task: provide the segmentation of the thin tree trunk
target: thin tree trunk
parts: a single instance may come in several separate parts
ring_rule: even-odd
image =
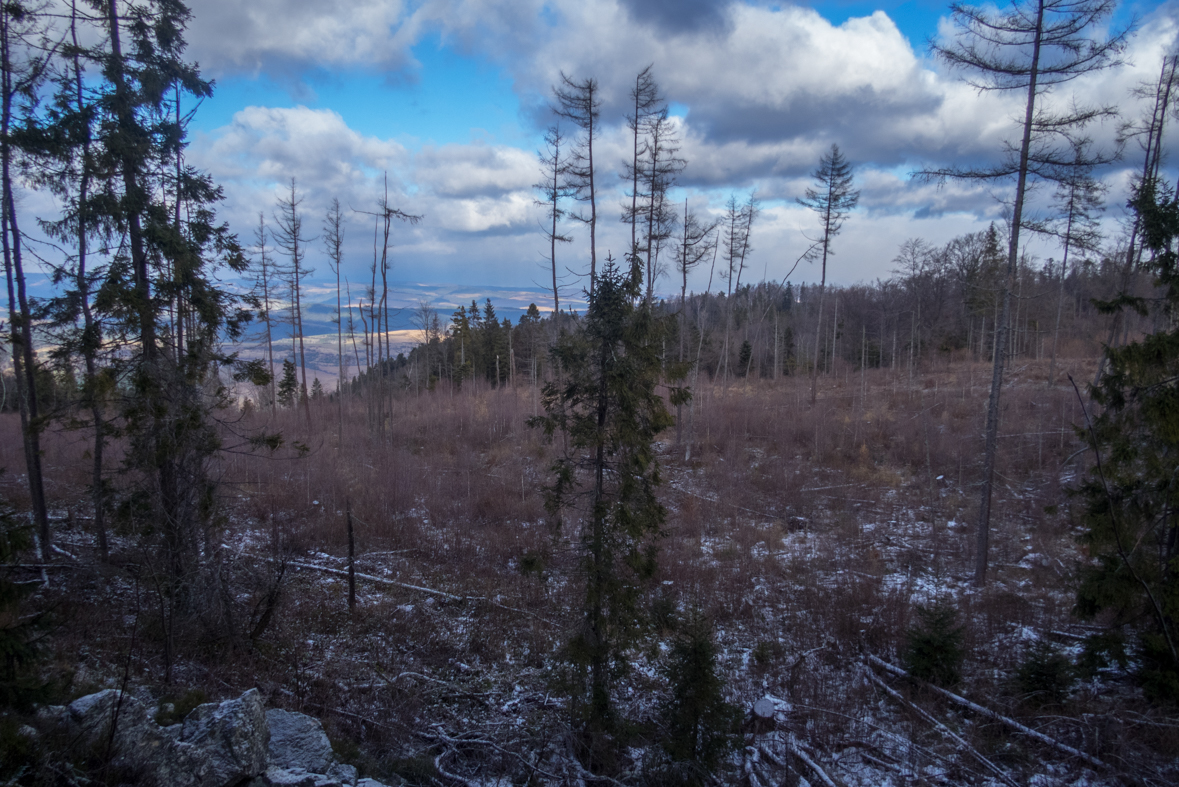
[[[558,240],[558,231],[559,207],[558,200],[561,193],[560,180],[561,171],[560,160],[560,142],[559,131],[554,128],[554,159],[552,192],[553,200],[551,216],[552,222],[550,237],[551,246],[550,255],[552,279],[552,287],[554,300],[553,319],[555,321],[559,312],[559,296],[556,251]]]
[[[997,451],[1000,395],[1003,382],[1006,340],[1011,309],[1010,302],[1018,266],[1019,239],[1026,186],[1034,114],[1045,0],[1041,0],[1037,5],[1036,33],[1033,48],[1017,183],[1009,244],[1007,272],[1001,295],[1002,313],[996,327],[996,346],[988,404],[985,436],[983,478],[980,494],[980,509],[976,543],[975,585],[985,587],[989,560],[989,536],[993,483]]]
[[[820,349],[822,330],[822,319],[825,289],[825,265],[826,261],[824,257],[822,280],[819,289],[819,299],[818,314],[816,320],[816,330],[814,359],[811,372],[811,385],[810,402],[813,406],[817,400],[817,381],[820,358]]]
[[[355,561],[355,545],[353,521],[350,499],[346,501],[346,513],[348,548],[348,604],[350,613],[354,613],[356,606],[356,584]]]
[[[105,443],[105,429],[101,403],[97,386],[98,379],[96,353],[101,344],[102,338],[91,309],[89,281],[87,275],[87,234],[88,222],[86,211],[89,195],[90,171],[89,167],[91,140],[89,127],[85,133],[79,185],[77,228],[78,259],[76,279],[83,318],[83,330],[82,353],[86,369],[86,389],[95,433],[92,455],[92,495],[94,510],[94,525],[98,540],[101,560],[106,563],[109,558],[109,546],[105,518],[105,490],[103,478],[103,458]],[[70,31],[74,50],[73,58],[76,99],[79,114],[84,114],[85,105],[83,81],[76,30],[77,11],[76,3],[71,3]]]
[[[1065,244],[1060,276],[1060,284],[1058,294],[1058,300],[1054,330],[1054,337],[1047,385],[1051,388],[1054,384],[1056,363],[1057,363],[1060,327],[1062,318],[1064,293],[1069,251],[1069,238],[1072,226],[1072,216],[1070,212],[1065,239]]]
[[[354,324],[352,314],[352,307],[350,295],[350,283],[345,278],[345,284],[349,310],[349,332],[358,371],[358,375],[362,368],[359,357],[354,329]],[[361,309],[361,315],[363,318],[363,309]]]
[[[301,276],[300,265],[296,258],[294,276],[294,284],[296,331],[301,372],[301,389],[300,394],[306,420],[309,425],[311,421],[307,381],[305,353],[301,303],[301,285],[300,280]]]
[[[269,368],[271,375],[269,386],[270,392],[270,402],[272,415],[277,415],[277,401],[276,376],[273,348],[272,317],[269,296],[269,267],[265,244],[265,234],[264,215],[260,210],[259,215],[259,232],[258,236],[262,268],[263,300],[265,315],[265,330]]]
[[[589,293],[591,297],[594,293],[596,282],[596,223],[597,219],[596,208],[596,196],[594,174],[593,151],[594,127],[594,114],[592,110],[592,98],[591,96],[588,126],[587,147],[589,178],[590,211],[591,209],[590,222],[591,265]]]
[[[1176,68],[1179,63],[1179,56],[1164,57],[1147,139],[1146,151],[1140,183],[1144,183],[1156,174],[1161,160],[1161,144],[1169,102],[1170,94],[1176,78]],[[1141,219],[1136,213],[1132,226],[1123,269],[1120,289],[1123,294],[1128,291],[1136,262],[1141,253],[1141,248],[1137,241]],[[1114,347],[1118,332],[1124,321],[1124,310],[1117,310],[1111,319],[1106,348]],[[1097,386],[1104,372],[1108,353],[1102,351],[1093,384]]]
[[[51,554],[50,533],[43,481],[40,442],[41,419],[38,410],[35,361],[31,313],[28,302],[23,265],[21,239],[12,190],[11,168],[13,155],[10,137],[15,90],[11,57],[11,11],[0,12],[0,42],[3,77],[2,117],[0,121],[0,166],[2,170],[2,224],[3,250],[8,290],[12,353],[19,400],[23,443],[34,520],[39,534],[42,562],[48,562]]]

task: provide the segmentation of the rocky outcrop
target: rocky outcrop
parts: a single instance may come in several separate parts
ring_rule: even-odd
[[[266,720],[270,729],[269,754],[271,761],[284,763],[285,767],[300,768],[316,773],[326,773],[334,758],[330,742],[319,721],[306,715],[279,709],[273,709],[266,712]]]
[[[128,692],[109,690],[80,698],[68,706],[43,709],[40,717],[88,751],[109,752],[111,766],[138,784],[174,787],[231,787],[244,784],[253,787],[345,787],[381,787],[380,782],[358,778],[355,767],[337,762],[321,723],[310,716],[277,709],[266,711],[258,690],[251,690],[236,699],[197,706],[180,724],[160,728],[151,717],[150,704]]]
[[[252,689],[237,699],[200,705],[187,715],[181,725],[178,748],[187,746],[186,758],[193,762],[196,769],[190,776],[195,787],[219,787],[240,782],[264,771],[268,764],[268,749],[269,733],[264,705],[258,690]]]

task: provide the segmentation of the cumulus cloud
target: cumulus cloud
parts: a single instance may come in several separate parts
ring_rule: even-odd
[[[939,73],[917,52],[883,11],[835,26],[812,9],[793,6],[771,8],[740,3],[713,5],[724,12],[727,25],[671,30],[657,20],[636,21],[629,5],[621,0],[553,0],[547,6],[555,23],[518,49],[475,39],[468,23],[461,26],[463,41],[497,61],[511,73],[524,102],[543,109],[562,72],[578,78],[593,76],[601,84],[602,118],[621,123],[636,73],[650,62],[667,97],[688,108],[687,121],[698,140],[740,154],[733,164],[709,163],[707,171],[743,170],[739,159],[772,158],[774,168],[799,173],[813,165],[813,154],[837,141],[854,160],[893,164],[926,156],[979,156],[993,150],[1019,107],[1003,95],[978,96],[970,87]],[[443,13],[438,22],[446,27],[451,18]]]
[[[680,184],[718,207],[731,188],[757,192],[768,204],[757,238],[754,264],[771,270],[802,252],[809,216],[792,201],[804,191],[820,155],[836,142],[855,166],[863,198],[840,241],[849,279],[874,277],[866,260],[914,235],[939,243],[1001,216],[1005,186],[964,183],[924,184],[909,179],[910,170],[996,161],[1022,110],[1020,95],[979,93],[913,47],[883,11],[835,25],[810,8],[727,0],[360,0],[356,3],[262,0],[247,6],[211,0],[199,10],[190,35],[193,51],[212,75],[265,73],[275,78],[319,69],[368,68],[396,77],[413,70],[411,47],[428,35],[439,35],[444,46],[502,69],[538,128],[548,123],[544,109],[560,73],[599,80],[603,123],[595,154],[601,174],[599,249],[624,249],[630,236],[616,220],[621,189],[617,173],[630,150],[622,120],[636,72],[652,62],[665,95],[684,111],[674,122],[688,165]],[[243,205],[268,198],[291,175],[320,203],[333,194],[360,208],[374,204],[386,170],[398,204],[428,217],[419,227],[402,229],[403,249],[440,277],[462,269],[515,272],[514,281],[529,277],[539,253],[526,241],[538,218],[530,186],[540,176],[533,151],[489,142],[461,145],[427,145],[414,152],[391,140],[357,134],[340,115],[327,110],[250,107],[194,149]],[[1125,105],[1130,88],[1154,77],[1179,32],[1172,2],[1155,11],[1130,43],[1126,68],[1089,76],[1056,90],[1048,102],[1069,102],[1075,93],[1092,103]],[[577,241],[564,251],[569,260],[588,259],[584,227],[571,227]],[[1125,169],[1102,173],[1110,183],[1124,189],[1136,150],[1130,145]],[[1112,145],[1116,128],[1113,124],[1089,129],[1098,143]],[[1111,203],[1124,203],[1124,195],[1111,193]]]
[[[526,152],[515,148],[475,143],[471,145],[426,146],[414,158],[413,172],[416,183],[440,196],[455,197],[493,196],[516,190],[528,191],[538,178],[536,157]]]
[[[193,150],[198,162],[215,170],[224,178],[237,179],[285,180],[291,177],[313,181],[332,191],[348,190],[350,184],[362,181],[370,170],[396,169],[407,161],[407,151],[398,143],[364,136],[350,129],[339,114],[331,110],[302,107],[278,108],[250,106],[236,113],[231,124],[212,137],[200,140]]]
[[[192,163],[209,171],[226,189],[225,215],[244,237],[251,237],[261,211],[269,223],[279,198],[287,195],[291,178],[296,179],[308,236],[316,236],[331,198],[338,198],[346,213],[346,269],[362,275],[372,256],[374,210],[388,187],[389,205],[425,218],[416,226],[396,223],[392,240],[399,260],[419,270],[438,272],[438,261],[456,255],[474,262],[483,257],[484,273],[489,271],[486,248],[501,248],[503,243],[488,240],[533,232],[537,215],[530,186],[536,174],[533,155],[514,148],[485,144],[429,146],[414,154],[396,141],[365,135],[351,129],[335,111],[304,108],[248,107],[238,112],[228,126],[198,138],[188,154]],[[322,256],[317,244],[311,244],[311,259]]]
[[[188,29],[189,55],[198,61],[208,76],[221,77],[232,74],[257,75],[264,72],[284,82],[308,69],[360,66],[399,69],[413,62],[407,50],[410,43],[401,33],[408,11],[402,0],[227,0],[202,0],[195,12]]]
[[[664,31],[675,33],[705,29],[723,28],[727,26],[727,10],[734,0],[621,0],[624,6],[635,21],[652,25]]]

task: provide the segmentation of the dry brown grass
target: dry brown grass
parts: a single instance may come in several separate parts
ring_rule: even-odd
[[[1111,759],[1166,764],[1167,727],[1122,683],[1118,707],[1082,686],[1066,708],[1035,716],[1012,691],[1010,676],[1027,649],[1026,633],[1084,632],[1070,616],[1072,570],[1079,557],[1062,485],[1076,470],[1078,401],[1065,381],[1046,387],[1047,361],[1017,365],[1005,390],[993,525],[992,584],[982,593],[969,588],[988,369],[964,364],[936,366],[915,377],[880,369],[823,378],[818,405],[810,407],[806,378],[700,385],[693,405],[690,459],[669,430],[661,449],[668,516],[654,592],[683,612],[698,606],[715,620],[731,697],[745,704],[768,693],[795,704],[789,727],[836,769],[842,749],[882,728],[920,745],[903,753],[918,769],[961,757],[918,721],[887,705],[860,675],[865,651],[897,662],[916,606],[940,597],[954,600],[966,629],[965,693],[1006,713],[1031,717],[1049,733]],[[190,638],[177,679],[229,694],[258,684],[273,702],[322,714],[335,734],[364,742],[362,760],[374,774],[406,773],[442,745],[419,734],[431,724],[478,730],[543,767],[560,767],[553,730],[565,722],[553,698],[555,653],[580,609],[574,533],[555,534],[546,523],[541,497],[553,451],[525,422],[535,412],[535,390],[467,388],[395,397],[383,437],[369,427],[363,402],[348,399],[343,436],[338,434],[335,403],[315,405],[310,429],[297,412],[251,414],[236,429],[272,428],[311,447],[307,455],[231,453],[222,465],[232,523],[223,535],[225,571],[238,588],[237,609],[247,612],[264,594],[270,557],[343,569],[347,550],[345,506],[355,514],[359,572],[452,594],[457,600],[362,580],[359,611],[348,616],[343,576],[289,568],[277,617],[260,641],[230,648],[210,633]],[[159,681],[161,659],[149,625],[126,622],[136,593],[119,569],[97,567],[55,578],[63,623],[55,639],[57,661],[98,681],[132,662],[138,681]],[[56,431],[45,439],[54,507],[84,509],[84,439]],[[1006,731],[965,719],[961,730],[975,746],[1024,776],[1038,771],[1040,751]],[[624,706],[649,721],[658,676],[646,668],[656,650],[634,654],[639,669],[623,683]],[[468,747],[454,752],[454,767],[528,777],[528,769],[489,750]],[[1112,712],[1120,707],[1151,721],[1149,737],[1099,732],[1088,714]],[[0,465],[21,466],[14,418],[0,418]],[[544,557],[541,573],[520,573],[526,552]],[[0,481],[19,500],[20,477],[10,470]],[[121,561],[135,563],[136,542],[124,539]],[[87,535],[63,534],[71,549],[85,549]],[[138,651],[130,652],[130,630],[140,624]],[[1075,363],[1080,380],[1092,374],[1092,366]],[[1126,764],[1123,771],[1140,775],[1150,769]],[[959,781],[978,781],[965,764]]]

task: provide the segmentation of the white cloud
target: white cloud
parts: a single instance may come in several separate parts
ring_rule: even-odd
[[[604,100],[602,133],[594,155],[600,167],[599,249],[622,250],[630,235],[617,220],[621,195],[617,172],[629,149],[621,119],[636,72],[651,62],[667,96],[689,110],[679,129],[688,166],[681,182],[720,203],[729,189],[754,189],[770,203],[755,234],[754,270],[792,262],[807,244],[801,233],[812,217],[792,202],[805,188],[821,153],[837,142],[855,166],[863,198],[860,211],[849,218],[832,274],[837,282],[884,276],[899,243],[916,235],[938,244],[1000,216],[1007,186],[948,183],[941,187],[909,181],[909,169],[995,161],[1014,132],[1022,97],[976,91],[916,51],[882,11],[835,26],[809,8],[738,3],[698,9],[702,20],[724,15],[725,24],[671,25],[665,4],[629,0],[426,0],[422,2],[284,3],[268,0],[244,8],[215,0],[200,9],[192,31],[193,51],[213,74],[263,71],[275,77],[315,69],[361,66],[401,74],[413,63],[408,47],[436,32],[450,49],[502,66],[527,109],[543,105],[560,73],[599,79]],[[540,176],[533,151],[496,144],[426,146],[415,153],[390,140],[358,134],[330,110],[249,108],[238,113],[231,125],[200,141],[192,152],[227,185],[235,211],[244,215],[273,203],[275,189],[294,175],[317,212],[332,195],[359,209],[374,205],[386,169],[398,206],[427,217],[418,228],[399,228],[400,250],[436,278],[464,271],[487,280],[542,281],[531,184]],[[1068,101],[1074,92],[1093,102],[1126,104],[1129,88],[1157,75],[1162,55],[1176,40],[1176,22],[1165,6],[1149,19],[1126,53],[1129,66],[1062,86],[1051,100]],[[571,267],[581,267],[589,257],[584,227],[571,226],[576,242],[561,252]],[[357,243],[357,256],[371,255],[371,236]],[[1093,130],[1099,141],[1112,139],[1113,126]],[[1126,173],[1108,172],[1106,180],[1123,185]],[[1111,193],[1111,204],[1124,203],[1124,195]]]
[[[278,197],[285,196],[292,176],[304,201],[302,207],[307,236],[317,235],[330,199],[338,197],[346,214],[346,268],[361,278],[372,257],[373,218],[364,214],[373,211],[384,190],[387,174],[390,205],[424,217],[419,225],[395,223],[392,239],[398,267],[439,271],[435,264],[452,256],[468,257],[472,263],[482,260],[482,271],[487,274],[487,249],[494,248],[505,265],[518,262],[506,252],[510,243],[521,244],[518,235],[533,232],[536,213],[530,186],[536,175],[533,155],[517,149],[481,143],[427,147],[415,154],[396,142],[361,134],[350,128],[335,111],[303,108],[248,107],[236,113],[230,125],[197,139],[188,156],[194,164],[208,170],[226,190],[225,216],[244,239],[252,240],[259,210],[271,221]],[[317,241],[310,246],[310,263],[326,276],[327,265],[315,261],[323,256]],[[509,241],[489,237],[509,235]]]
[[[427,146],[415,155],[413,169],[415,182],[440,196],[463,197],[498,194],[519,190],[529,190],[538,177],[538,164],[534,155],[515,148],[477,143],[470,145]]]
[[[281,79],[305,69],[348,66],[404,67],[410,61],[405,40],[398,42],[398,35],[407,14],[405,4],[398,0],[232,0],[203,0],[195,10],[186,35],[190,46],[189,55],[200,63],[207,76],[217,77],[242,73],[253,76],[266,72]]]
[[[349,128],[340,115],[332,110],[310,109],[305,107],[277,108],[250,106],[236,113],[231,124],[210,137],[199,138],[192,154],[198,164],[207,167],[223,178],[282,182],[292,177],[311,182],[330,192],[345,192],[362,183],[375,171],[396,170],[404,166],[408,159],[408,152],[399,143],[364,136]]]

